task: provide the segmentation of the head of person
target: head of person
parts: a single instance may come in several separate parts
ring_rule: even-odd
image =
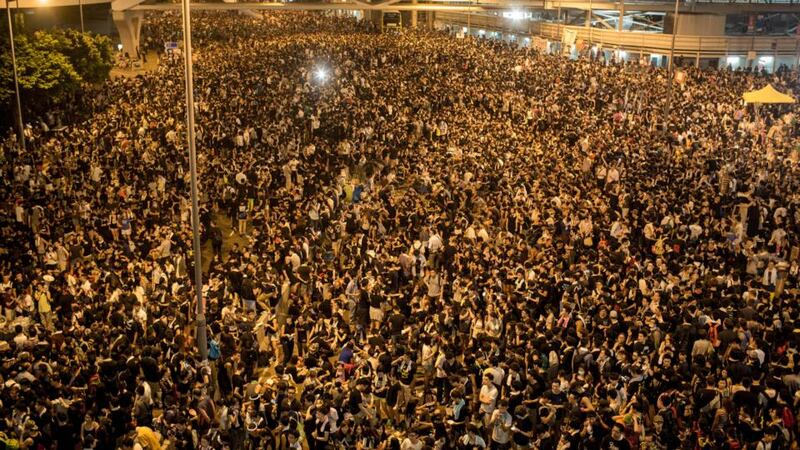
[[[611,434],[612,439],[619,441],[620,441],[625,438],[624,434],[625,428],[623,424],[616,421],[612,427]]]

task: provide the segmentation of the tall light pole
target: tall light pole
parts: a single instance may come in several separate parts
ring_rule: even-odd
[[[11,53],[15,91],[15,95],[17,114],[17,121],[20,143],[20,147],[23,152],[25,151],[25,145],[24,128],[22,116],[20,96],[18,76],[18,71],[16,62],[14,38],[13,33],[13,29],[10,6],[10,0],[6,0],[6,7],[8,23],[8,29]]]
[[[195,311],[197,342],[198,348],[202,361],[207,361],[208,354],[205,313],[205,305],[202,293],[202,273],[199,222],[199,205],[198,198],[196,156],[195,136],[192,59],[191,33],[190,0],[182,0],[184,53],[185,63],[185,80],[187,123],[187,135],[189,155],[192,214],[192,219],[194,270],[196,298],[196,307]]]
[[[664,133],[668,132],[666,128],[669,122],[669,118],[671,107],[674,72],[674,55],[676,36],[678,31],[679,11],[679,0],[675,0],[675,4],[670,52],[668,67],[668,75],[667,98],[664,111]]]
[[[563,55],[563,49],[564,39],[562,35],[561,11],[561,0],[559,0],[557,10],[557,37],[559,44],[559,55]]]
[[[83,11],[82,0],[78,0],[79,5],[80,23],[81,31],[82,33],[85,32],[84,27],[84,18]]]
[[[469,8],[467,18],[467,37],[471,36],[471,25],[472,5],[472,1],[470,0],[469,4]]]

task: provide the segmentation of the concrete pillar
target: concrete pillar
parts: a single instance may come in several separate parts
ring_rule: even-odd
[[[364,21],[372,23],[376,30],[381,31],[383,30],[382,21],[383,23],[382,16],[382,11],[378,10],[361,10],[362,17]]]
[[[796,63],[795,68],[800,70],[800,39],[797,39],[796,46]],[[799,25],[798,30],[799,36],[800,34],[800,27]]]
[[[112,11],[112,17],[113,21],[117,28],[122,46],[122,51],[131,57],[136,58],[138,54],[140,40],[141,28],[144,18],[144,11],[137,11],[127,10],[125,11]]]
[[[418,23],[418,11],[416,10],[412,10],[411,12],[411,16],[410,27],[412,28],[416,28]],[[412,0],[412,5],[417,5],[418,1],[419,0]]]
[[[373,23],[378,31],[383,32],[383,10],[370,10],[370,19]]]
[[[624,1],[620,3],[619,15],[618,26],[618,31],[623,31],[624,21],[625,12],[625,8]]]
[[[587,28],[591,27],[592,10],[590,9],[585,12],[585,27]]]
[[[427,23],[427,27],[429,30],[433,30],[435,26],[435,12],[433,11],[427,11],[426,14]]]
[[[696,53],[696,57],[695,64],[696,68],[700,68],[700,52],[702,49],[702,37],[699,37],[698,42],[698,47],[699,47]]]

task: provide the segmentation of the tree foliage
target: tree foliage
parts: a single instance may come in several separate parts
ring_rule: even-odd
[[[41,112],[45,109],[71,99],[73,95],[81,91],[83,83],[99,83],[108,78],[113,62],[113,53],[110,41],[107,37],[73,30],[56,29],[45,31],[37,31],[31,34],[20,33],[14,37],[20,92],[24,109],[33,112]],[[4,110],[10,110],[14,102],[14,90],[12,62],[9,43],[7,37],[2,42],[0,53],[0,104],[9,106]]]
[[[83,33],[71,29],[65,30],[57,29],[49,32],[58,51],[68,57],[71,63],[84,82],[93,83],[102,82],[107,78],[113,63],[113,56],[111,42],[106,36]]]

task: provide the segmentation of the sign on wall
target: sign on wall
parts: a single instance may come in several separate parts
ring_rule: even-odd
[[[575,44],[577,37],[577,31],[575,30],[567,29],[563,29],[562,43],[567,45],[571,45]]]

